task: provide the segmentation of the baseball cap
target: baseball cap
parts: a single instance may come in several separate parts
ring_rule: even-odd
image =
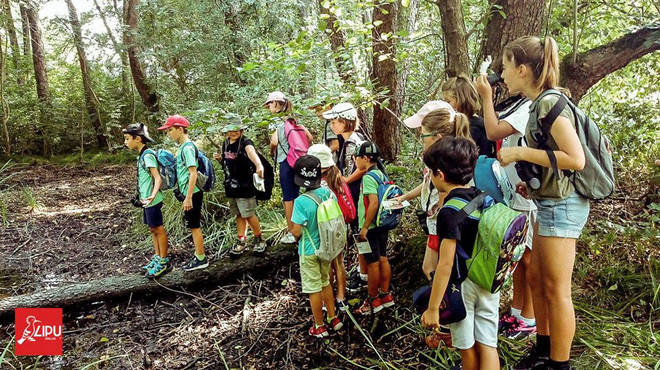
[[[153,139],[149,136],[148,129],[146,125],[139,123],[135,123],[137,124],[132,124],[127,126],[127,127],[122,130],[122,133],[127,134],[129,134],[139,136],[143,136],[146,140],[148,142],[153,142]]]
[[[360,144],[355,153],[356,158],[357,157],[365,156],[372,157],[378,157],[380,153],[378,148],[376,144],[370,141],[365,141]]]
[[[161,131],[166,130],[172,127],[183,127],[185,128],[189,127],[189,123],[187,119],[184,117],[180,115],[174,115],[168,117],[165,124],[157,129]]]
[[[417,128],[421,127],[422,120],[426,115],[432,111],[439,109],[445,109],[449,110],[452,119],[455,112],[452,106],[448,103],[442,100],[437,101],[430,101],[425,104],[421,107],[417,113],[408,118],[403,121],[404,125],[410,128]]]
[[[286,102],[286,97],[283,92],[278,91],[274,91],[269,94],[264,105],[264,106],[273,101]]]
[[[226,124],[220,132],[225,133],[232,131],[237,131],[246,129],[247,126],[243,124],[239,116],[233,113],[228,113],[223,116],[223,120]]]
[[[323,144],[314,144],[308,148],[307,154],[315,157],[319,159],[321,164],[321,168],[326,168],[334,166],[335,162],[332,155],[331,149],[327,146]]]
[[[350,103],[340,103],[335,105],[331,110],[327,111],[322,114],[323,118],[330,120],[334,119],[341,118],[353,121],[357,120],[357,111],[355,107]]]
[[[320,187],[322,177],[321,170],[321,163],[319,159],[310,155],[299,157],[294,166],[294,183],[298,186],[313,189]]]

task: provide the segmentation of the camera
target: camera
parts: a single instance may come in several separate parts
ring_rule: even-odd
[[[185,195],[181,193],[181,191],[177,188],[178,189],[174,189],[173,192],[174,197],[179,201],[182,202],[185,200]]]
[[[138,208],[142,208],[144,205],[141,201],[139,193],[136,192],[133,196],[129,201],[134,207]]]
[[[499,83],[504,81],[503,80],[500,73],[492,73],[494,74],[489,74],[487,77],[488,83],[492,86],[494,86]]]
[[[516,171],[521,180],[525,182],[529,188],[535,190],[540,188],[541,168],[540,166],[524,161],[518,161],[515,165]]]
[[[429,231],[427,223],[427,218],[428,216],[426,211],[422,209],[419,209],[415,211],[415,212],[418,222],[425,234],[425,235],[429,235]]]

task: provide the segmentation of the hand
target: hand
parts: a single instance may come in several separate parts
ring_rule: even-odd
[[[152,202],[155,197],[155,195],[154,195],[144,199],[139,200],[141,201],[141,202],[145,207]]]
[[[437,328],[440,326],[439,319],[439,310],[437,309],[428,308],[422,315],[421,318],[421,323],[423,327]]]
[[[525,182],[521,182],[516,185],[516,192],[522,196],[527,199],[529,199],[529,190],[526,183]]]
[[[184,211],[188,211],[192,209],[193,208],[192,201],[191,197],[187,196],[185,197],[183,204],[183,209]]]
[[[359,239],[362,241],[367,241],[367,236],[368,228],[364,228],[364,226],[360,231],[359,235]]]
[[[214,154],[213,152],[213,158],[216,160],[220,161],[221,159],[221,155],[219,153],[215,152]]]
[[[488,82],[487,78],[487,74],[482,74],[474,79],[474,82],[476,90],[484,101],[492,101],[492,88]]]
[[[518,147],[511,147],[507,148],[501,148],[499,151],[497,156],[501,166],[505,167],[511,163],[516,162],[520,160],[520,152],[522,148]]]
[[[402,196],[398,196],[394,198],[390,199],[390,202],[392,202],[394,206],[395,205],[400,205],[405,199],[403,194]]]
[[[263,166],[259,166],[256,170],[257,175],[262,179],[264,178],[264,170]]]

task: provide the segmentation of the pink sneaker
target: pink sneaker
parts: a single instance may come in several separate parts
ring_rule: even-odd
[[[314,324],[310,327],[308,334],[309,332],[309,335],[318,338],[323,338],[329,336],[329,334],[325,325],[323,325],[317,328]]]
[[[504,331],[504,336],[510,339],[520,339],[525,338],[531,335],[536,334],[536,325],[533,326],[529,326],[517,319],[515,321],[515,325]]]
[[[386,295],[379,297],[382,305],[383,307],[388,308],[394,306],[394,301],[393,297],[391,293],[387,293]]]
[[[383,306],[379,297],[371,299],[370,298],[365,300],[362,306],[355,311],[355,314],[364,316],[369,315],[377,313],[383,309]]]
[[[342,329],[343,328],[343,324],[339,318],[337,317],[335,317],[331,320],[326,322],[334,331],[338,331]]]
[[[517,324],[517,319],[509,313],[506,313],[501,316],[500,317],[498,324],[498,330],[501,334],[502,333],[516,326]]]

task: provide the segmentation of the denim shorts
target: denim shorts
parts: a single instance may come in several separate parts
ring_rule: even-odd
[[[538,230],[538,235],[549,237],[557,237],[577,239],[580,236],[588,218],[590,208],[588,199],[574,192],[565,199],[560,200],[542,199],[535,200],[538,210],[537,216]]]
[[[294,179],[294,171],[292,167],[288,164],[287,159],[279,163],[280,171],[280,184],[282,188],[282,195],[283,201],[292,201],[296,199],[299,195],[300,187],[295,184]]]

